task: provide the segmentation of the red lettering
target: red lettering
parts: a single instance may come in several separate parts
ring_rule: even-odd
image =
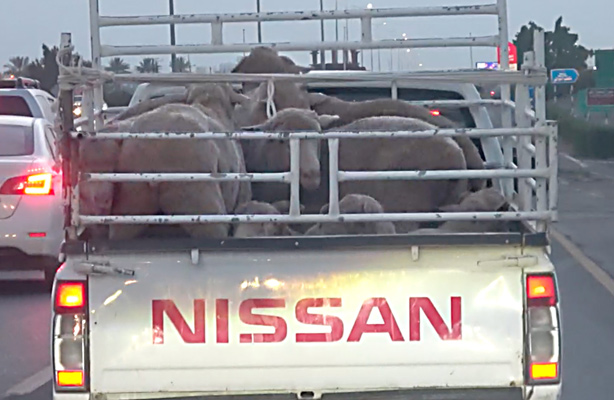
[[[328,326],[332,329],[329,333],[296,333],[296,342],[335,342],[341,340],[343,336],[343,322],[339,317],[317,314],[310,314],[308,309],[311,307],[341,307],[342,303],[342,298],[309,298],[300,300],[296,305],[295,312],[297,321],[306,324]]]
[[[179,334],[185,343],[205,343],[205,300],[198,299],[194,301],[194,331],[192,331],[175,304],[172,300],[153,300],[152,304],[153,316],[153,344],[164,344],[164,314],[166,314],[173,325],[177,330]]]
[[[262,334],[240,334],[240,343],[270,343],[281,342],[287,337],[287,326],[286,322],[282,317],[265,315],[253,314],[253,308],[285,308],[285,299],[250,299],[242,302],[239,308],[239,316],[242,322],[249,325],[266,326],[271,326],[275,328],[274,333]]]
[[[359,312],[354,325],[348,337],[348,342],[359,342],[363,333],[388,333],[392,341],[405,341],[394,316],[385,298],[371,298],[364,302]],[[384,322],[381,324],[367,324],[371,312],[374,307],[378,308]]]
[[[422,297],[420,298],[410,298],[410,341],[419,341],[421,337],[420,320],[421,315],[420,310],[423,310],[428,320],[442,340],[461,340],[462,336],[461,309],[461,297],[451,297],[451,331],[447,326],[429,298]]]
[[[226,299],[216,299],[216,333],[217,343],[229,343],[229,301]]]

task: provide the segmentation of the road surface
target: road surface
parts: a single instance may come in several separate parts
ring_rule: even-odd
[[[581,161],[562,156],[560,162],[560,220],[556,227],[558,233],[552,247],[552,257],[558,271],[562,308],[562,321],[564,329],[563,348],[563,400],[610,400],[614,398],[612,382],[614,374],[614,262],[614,190],[614,162]],[[21,400],[49,400],[51,391],[49,364],[49,299],[47,294],[27,284],[0,284],[0,395],[0,399]]]

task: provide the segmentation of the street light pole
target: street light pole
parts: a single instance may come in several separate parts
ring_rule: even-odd
[[[262,36],[261,23],[262,22],[258,21],[258,43],[262,43]],[[261,4],[260,0],[257,0],[257,5],[256,3],[257,9],[257,13],[260,13],[261,11]]]
[[[326,64],[326,54],[324,49],[322,49],[321,52],[321,67],[324,71]],[[325,38],[324,24],[324,20],[322,18],[321,23],[321,41],[324,42]],[[324,9],[323,2],[323,0],[320,0],[320,9],[321,13]]]
[[[176,45],[176,40],[175,25],[171,23],[170,28],[170,35],[171,45],[174,46]],[[171,53],[171,66],[172,72],[176,72],[176,61],[177,61],[175,53]],[[174,15],[174,0],[169,0],[169,15],[172,16]]]

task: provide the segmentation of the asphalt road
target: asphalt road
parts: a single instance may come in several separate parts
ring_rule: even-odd
[[[579,161],[561,156],[560,167],[560,220],[556,226],[557,230],[578,247],[571,247],[568,241],[565,247],[555,240],[552,247],[552,258],[557,268],[561,295],[563,337],[563,400],[609,400],[613,398],[614,358],[614,254],[614,200],[614,162]],[[0,385],[0,399],[21,400],[49,400],[51,391],[50,372],[44,369],[49,366],[49,295],[38,286],[27,283],[0,283]]]

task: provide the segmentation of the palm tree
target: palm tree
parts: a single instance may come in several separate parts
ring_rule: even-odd
[[[9,75],[13,75],[17,77],[26,75],[27,68],[30,63],[29,57],[25,57],[17,56],[18,57],[13,57],[9,59],[9,63],[4,65],[5,73]]]
[[[158,73],[160,69],[160,65],[157,59],[151,58],[144,58],[136,68],[138,72],[143,73]]]
[[[111,59],[108,66],[105,69],[116,74],[124,74],[129,72],[130,70],[130,65],[121,58],[120,57],[116,57],[112,59]]]
[[[176,58],[175,72],[191,72],[192,68],[191,62],[184,57],[180,56]],[[170,65],[172,69],[172,60]]]

